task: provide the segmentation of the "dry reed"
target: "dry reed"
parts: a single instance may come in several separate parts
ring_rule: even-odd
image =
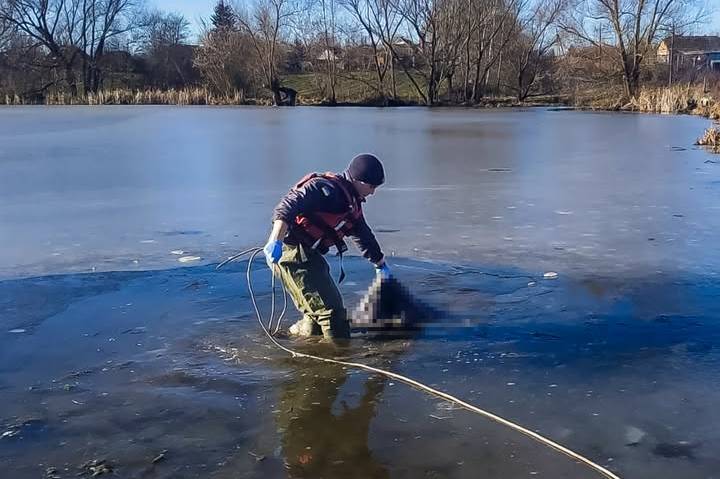
[[[705,146],[711,148],[715,152],[720,152],[720,127],[711,127],[705,131],[703,136],[699,138],[696,142],[697,145]]]
[[[48,92],[42,103],[46,105],[176,105],[180,106],[193,105],[246,105],[253,104],[270,105],[270,100],[262,98],[254,99],[247,98],[242,90],[236,90],[227,94],[217,94],[206,88],[198,87],[177,90],[173,89],[167,90],[153,89],[137,90],[125,89],[103,90],[96,93],[90,92],[84,95],[72,96],[65,92],[59,91]],[[21,105],[34,103],[15,94],[0,96],[0,104],[11,105]]]

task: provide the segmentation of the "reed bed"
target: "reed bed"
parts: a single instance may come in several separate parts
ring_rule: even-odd
[[[702,137],[698,138],[696,142],[697,145],[705,146],[711,148],[715,153],[720,151],[720,127],[712,127],[707,129],[704,133]]]
[[[63,91],[50,92],[40,101],[30,101],[17,95],[5,95],[0,98],[0,103],[7,105],[41,104],[50,105],[176,105],[180,106],[195,105],[250,105],[254,104],[267,105],[272,104],[268,98],[253,99],[247,98],[242,90],[238,90],[225,94],[219,94],[202,87],[193,88],[164,90],[156,89],[147,89],[141,90],[123,89],[103,90],[96,93],[88,93],[83,95],[73,96]]]

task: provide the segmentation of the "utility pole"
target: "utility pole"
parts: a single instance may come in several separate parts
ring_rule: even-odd
[[[599,58],[599,68],[601,72],[602,70],[602,25],[598,25],[598,38]]]
[[[672,87],[673,77],[674,51],[675,25],[673,21],[670,40],[669,59],[669,70],[668,87]]]

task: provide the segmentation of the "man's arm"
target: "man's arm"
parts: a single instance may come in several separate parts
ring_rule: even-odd
[[[298,215],[306,211],[312,211],[322,200],[323,191],[316,186],[317,181],[313,182],[309,182],[301,188],[292,190],[286,194],[275,208],[273,212],[273,225],[267,242],[263,249],[269,266],[272,268],[272,263],[278,263],[281,258],[282,252],[282,243],[287,233],[290,226]]]
[[[374,234],[362,215],[354,225],[350,236],[363,256],[379,268],[385,264],[384,255]]]
[[[269,237],[268,242],[273,241],[282,240],[287,233],[288,229],[288,223],[281,219],[276,219],[273,223],[273,227]]]
[[[326,201],[328,201],[326,192],[327,188],[323,188],[324,182],[317,180],[313,180],[308,182],[300,188],[290,190],[281,200],[275,208],[272,216],[273,226],[277,220],[281,220],[285,223],[287,227],[295,222],[295,218],[300,214],[310,211],[315,211]],[[277,239],[283,239],[284,235]]]

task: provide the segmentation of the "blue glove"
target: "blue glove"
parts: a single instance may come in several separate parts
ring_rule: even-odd
[[[379,276],[383,279],[390,279],[391,275],[390,269],[386,262],[380,267],[376,269]]]
[[[283,244],[281,240],[271,240],[264,246],[263,251],[265,255],[268,266],[272,269],[272,265],[278,263],[281,257],[282,253],[282,244]]]

